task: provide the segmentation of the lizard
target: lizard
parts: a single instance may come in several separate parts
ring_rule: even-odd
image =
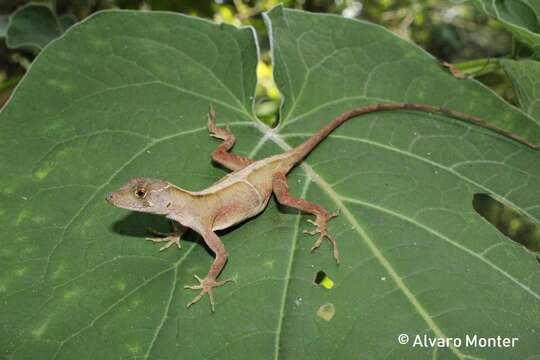
[[[106,201],[117,207],[135,211],[163,215],[172,221],[174,231],[170,234],[152,231],[161,237],[148,239],[157,242],[167,242],[159,250],[164,250],[175,244],[179,248],[181,238],[188,229],[192,229],[200,235],[208,246],[215,254],[215,258],[205,278],[194,275],[199,283],[195,285],[185,285],[186,289],[201,290],[187,306],[195,304],[207,293],[212,313],[215,311],[213,288],[223,285],[233,279],[217,280],[228,258],[228,253],[216,231],[228,228],[260,213],[265,209],[273,193],[280,204],[296,208],[316,217],[307,221],[316,227],[312,230],[303,230],[309,235],[320,235],[311,248],[311,252],[318,248],[325,238],[332,244],[334,260],[339,264],[339,250],[335,240],[328,230],[328,222],[339,214],[330,212],[323,207],[300,198],[295,198],[289,193],[286,174],[297,165],[322,141],[333,131],[348,120],[366,114],[380,111],[401,110],[418,111],[442,115],[481,126],[495,131],[533,148],[535,145],[476,116],[463,113],[451,109],[422,104],[406,103],[379,103],[351,109],[342,113],[300,145],[288,151],[259,160],[253,159],[230,152],[236,141],[235,137],[228,128],[218,127],[215,122],[216,114],[211,104],[209,109],[207,126],[210,136],[223,141],[212,153],[213,161],[232,171],[214,184],[201,191],[188,191],[164,180],[148,178],[134,178],[116,191],[106,194]]]

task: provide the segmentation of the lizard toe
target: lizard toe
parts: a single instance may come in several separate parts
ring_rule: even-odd
[[[205,294],[208,294],[211,310],[213,313],[215,310],[215,302],[212,289],[215,287],[221,286],[229,282],[234,281],[234,279],[228,279],[221,281],[217,281],[214,279],[207,277],[202,279],[196,275],[194,275],[199,282],[199,285],[185,285],[184,288],[189,289],[197,290],[201,290],[197,296],[193,300],[187,304],[187,308],[194,304],[198,302]]]

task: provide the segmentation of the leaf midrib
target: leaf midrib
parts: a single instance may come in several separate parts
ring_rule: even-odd
[[[313,179],[326,194],[327,196],[331,198],[352,226],[359,236],[366,244],[375,257],[387,272],[388,274],[426,324],[437,337],[444,338],[449,337],[439,327],[432,318],[431,316],[406,285],[397,272],[376,245],[369,235],[357,221],[338,195],[324,179],[311,167],[307,161],[303,161],[300,167],[305,171],[309,178]],[[293,149],[279,134],[274,134],[270,138],[274,143],[284,151]],[[451,346],[451,350],[457,358],[463,359],[468,356],[461,352],[458,348]],[[281,328],[277,328],[276,334],[281,334]],[[280,321],[277,326],[283,326]],[[293,261],[291,257],[288,261]],[[288,263],[288,268],[292,265]],[[285,279],[286,283],[290,280]]]

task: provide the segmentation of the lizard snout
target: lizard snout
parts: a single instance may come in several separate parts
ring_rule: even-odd
[[[107,202],[112,203],[114,195],[112,192],[108,192],[110,193],[107,193],[106,198],[105,198]]]

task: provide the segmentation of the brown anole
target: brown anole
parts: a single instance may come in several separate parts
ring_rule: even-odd
[[[212,311],[214,311],[214,300],[212,289],[231,280],[219,281],[217,279],[227,260],[228,254],[223,243],[215,232],[230,227],[258,214],[264,210],[273,193],[278,202],[314,215],[316,220],[307,220],[315,226],[315,230],[303,232],[313,235],[320,235],[310,250],[316,250],[325,238],[333,245],[333,257],[339,264],[339,251],[335,240],[328,231],[328,221],[337,215],[320,206],[303,199],[295,198],[289,193],[286,174],[303,160],[315,147],[335,129],[351,118],[368,113],[391,110],[413,110],[440,114],[488,128],[534,148],[536,146],[475,116],[462,113],[449,109],[420,104],[396,103],[382,103],[352,109],[341,114],[299,146],[286,152],[259,160],[255,160],[229,152],[235,143],[235,136],[229,131],[215,125],[215,114],[211,106],[208,115],[208,128],[210,135],[223,141],[212,154],[212,160],[233,171],[214,184],[202,191],[194,192],[183,189],[167,181],[147,178],[134,178],[118,190],[107,195],[106,200],[117,207],[142,212],[164,215],[173,222],[174,232],[169,234],[157,233],[163,237],[150,240],[167,243],[159,250],[163,250],[174,244],[180,247],[180,239],[188,228],[197,232],[215,254],[215,258],[206,277],[202,279],[195,275],[200,284],[184,287],[191,289],[201,289],[200,293],[189,303],[188,307],[201,299],[204,294],[208,294]]]

